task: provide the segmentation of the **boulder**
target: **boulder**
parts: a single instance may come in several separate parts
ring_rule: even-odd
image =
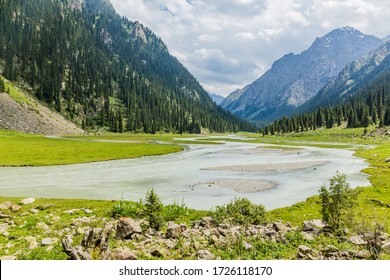
[[[13,204],[12,202],[8,201],[5,202],[0,204],[0,208],[1,210],[5,210],[11,208],[11,207]]]
[[[7,219],[12,217],[9,215],[3,214],[5,213],[0,212],[0,219]]]
[[[20,211],[21,207],[20,205],[11,205],[11,208],[10,208],[12,212],[16,212]]]
[[[303,222],[303,230],[306,231],[320,231],[324,229],[327,225],[320,219],[314,219],[312,220],[307,220]]]
[[[131,235],[135,233],[142,233],[142,229],[139,223],[130,218],[123,217],[118,220],[118,222],[116,232],[116,238],[119,239],[126,239],[131,238]]]
[[[26,198],[22,200],[21,203],[21,204],[26,205],[31,204],[35,202],[35,198]]]
[[[133,251],[132,251],[128,248],[120,247],[122,248],[117,248],[114,252],[112,256],[113,259],[116,260],[137,260],[137,256],[135,255]]]
[[[167,231],[166,232],[166,236],[169,238],[176,238],[181,234],[182,230],[182,226],[177,224],[173,222],[169,222],[168,225]]]
[[[46,231],[51,229],[50,228],[46,223],[42,222],[38,222],[36,225],[36,228],[39,229]]]
[[[43,240],[42,238],[41,245],[44,246],[48,246],[53,244],[55,240],[51,238],[44,238]]]
[[[315,238],[312,233],[307,232],[303,231],[299,233],[301,234],[301,235],[305,240],[309,241],[311,241],[315,240]]]
[[[91,254],[85,251],[79,246],[76,247],[72,247],[72,239],[69,235],[67,238],[62,239],[62,243],[64,251],[70,258],[72,260],[92,260],[92,258]]]
[[[361,237],[363,236],[351,236],[349,239],[350,242],[355,245],[364,245],[368,243]]]
[[[5,223],[1,224],[0,225],[0,233],[5,232],[9,227],[9,225]]]
[[[292,229],[283,223],[281,222],[274,222],[272,225],[273,229],[278,232],[287,232]]]
[[[390,162],[390,158],[386,158],[385,161],[387,163],[389,163]]]
[[[150,255],[151,255],[158,258],[166,258],[168,256],[168,252],[165,248],[158,246],[154,246],[156,247],[152,247],[149,251]]]
[[[307,258],[307,257],[311,258],[314,254],[315,251],[314,250],[310,248],[305,245],[299,245],[298,248],[298,257],[303,258]]]
[[[216,224],[213,218],[211,217],[203,217],[201,220],[200,225],[205,228],[209,228],[216,227]]]
[[[199,250],[197,253],[198,259],[201,260],[211,260],[215,259],[215,257],[212,253],[207,250]]]

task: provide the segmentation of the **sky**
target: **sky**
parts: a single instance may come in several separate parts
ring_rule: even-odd
[[[380,38],[390,35],[390,0],[384,0],[208,0],[172,0],[168,1],[152,0],[110,0],[119,14],[133,21],[138,21],[150,29],[165,42],[171,54],[178,58],[181,63],[191,72],[207,91],[221,95],[226,96],[235,90],[253,82],[272,66],[273,62],[288,53],[300,53],[309,47],[316,37],[320,37],[334,29],[345,26],[351,26],[366,34],[374,35]]]

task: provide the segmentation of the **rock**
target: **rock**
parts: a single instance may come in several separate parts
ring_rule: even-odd
[[[199,241],[195,241],[193,245],[196,250],[199,250],[201,247],[202,246],[200,242]]]
[[[83,213],[89,214],[93,213],[93,210],[84,208],[80,209],[85,212]]]
[[[200,225],[205,228],[209,228],[216,227],[216,224],[213,218],[211,217],[203,217],[201,220]]]
[[[386,158],[385,161],[387,163],[389,163],[390,162],[390,158]]]
[[[67,210],[62,213],[68,214],[72,214],[71,215],[75,213],[76,212],[81,211],[81,209],[69,209],[71,210]]]
[[[371,256],[369,251],[367,250],[360,250],[362,251],[358,251],[355,255],[356,258],[361,259],[370,259]]]
[[[128,248],[124,248],[122,247],[116,249],[113,254],[113,259],[116,260],[137,260],[137,256]]]
[[[12,205],[10,209],[11,209],[12,212],[19,212],[22,207],[19,205]]]
[[[182,231],[182,227],[179,225],[173,222],[169,222],[168,225],[167,231],[166,232],[166,236],[169,238],[176,238],[180,235]]]
[[[218,230],[221,235],[226,237],[228,233],[228,229],[222,228],[223,227],[218,227]]]
[[[160,258],[164,258],[167,257],[168,253],[168,252],[165,248],[159,247],[154,247],[150,249],[149,252],[152,256]]]
[[[211,239],[209,239],[211,244],[218,244],[219,242],[219,238],[215,235],[214,234],[209,238]]]
[[[384,253],[389,254],[390,254],[390,242],[388,242],[384,244],[381,246],[381,249]]]
[[[53,244],[54,243],[54,239],[50,238],[44,238],[43,240],[42,238],[41,245],[44,246],[48,246]]]
[[[315,237],[313,236],[314,235],[308,232],[303,231],[301,232],[300,233],[304,239],[308,241],[312,241],[315,240]]]
[[[47,209],[55,206],[55,204],[45,204],[41,205],[38,205],[36,208],[39,210],[45,210]]]
[[[6,231],[9,227],[9,225],[5,223],[1,224],[0,225],[0,233],[2,233]]]
[[[313,220],[307,220],[303,222],[303,230],[306,231],[319,231],[324,229],[325,226],[326,228],[326,223],[319,219],[315,219]]]
[[[36,228],[42,230],[46,231],[49,230],[50,230],[50,228],[46,223],[42,222],[38,222],[36,225]]]
[[[35,202],[35,198],[26,198],[22,200],[21,203],[21,204],[26,205],[31,204]]]
[[[11,206],[14,204],[10,201],[7,201],[5,202],[1,204],[0,203],[0,208],[1,210],[5,210],[11,208]]]
[[[70,258],[72,260],[92,260],[92,257],[90,253],[84,251],[80,246],[76,247],[72,247],[72,240],[70,236],[67,237],[69,238],[62,239],[62,242],[63,248],[65,252]]]
[[[5,213],[0,212],[0,219],[7,219],[12,217],[9,215],[3,214]]]
[[[362,236],[351,236],[349,239],[350,242],[355,245],[364,245],[368,243],[364,240],[363,240]]]
[[[31,236],[26,236],[24,239],[27,241],[25,242],[32,243],[37,241],[35,237]]]
[[[291,229],[284,224],[285,223],[279,222],[274,222],[272,225],[273,229],[277,231],[278,232],[287,232]]]
[[[309,259],[313,258],[313,256],[315,252],[314,250],[310,248],[305,245],[299,245],[298,248],[298,256],[301,258],[309,258]]]
[[[40,213],[39,212],[39,210],[34,208],[32,209],[29,210],[29,211],[34,214]]]
[[[253,245],[249,243],[245,242],[243,242],[243,246],[244,250],[248,251],[253,249]]]
[[[118,239],[123,239],[130,238],[133,233],[142,233],[142,229],[139,223],[130,218],[129,218],[124,217],[120,218],[118,222],[116,232],[117,230],[116,237]]]
[[[197,253],[198,259],[201,260],[212,260],[216,257],[214,255],[207,250],[199,250]]]
[[[15,256],[9,255],[11,256],[2,256],[1,255],[0,260],[16,260],[17,259],[16,256]]]
[[[9,232],[5,231],[4,231],[2,235],[6,237],[10,236],[9,235]]]

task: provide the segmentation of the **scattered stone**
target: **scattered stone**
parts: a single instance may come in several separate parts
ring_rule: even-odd
[[[83,213],[89,214],[93,213],[93,210],[84,208],[80,209],[85,212]]]
[[[34,208],[32,209],[29,210],[29,211],[34,214],[40,213],[39,212],[39,210]]]
[[[42,230],[46,231],[49,230],[50,230],[50,228],[46,223],[42,222],[38,222],[36,225],[36,228]]]
[[[62,242],[63,248],[65,252],[70,258],[72,260],[92,260],[92,257],[90,253],[84,251],[80,246],[74,247],[72,247],[72,239],[69,235],[68,238],[62,239]]]
[[[22,200],[21,203],[21,204],[26,205],[31,204],[35,202],[35,198],[26,198]]]
[[[0,233],[2,233],[6,231],[9,227],[10,226],[6,223],[2,223],[4,224],[0,224]]]
[[[37,209],[43,211],[41,210],[45,210],[47,209],[55,206],[55,204],[42,204],[44,205],[40,205],[36,207]]]
[[[174,239],[178,237],[181,233],[182,232],[182,228],[181,225],[179,225],[173,222],[168,222],[167,231],[166,230],[166,235],[168,238],[172,238]]]
[[[385,161],[387,163],[389,163],[390,162],[390,158],[386,158]]]
[[[5,202],[1,204],[0,205],[0,209],[3,210],[9,209],[13,204],[12,202],[8,201]]]
[[[137,256],[135,255],[133,251],[132,252],[129,248],[125,248],[121,247],[116,249],[113,254],[113,259],[118,260],[137,260]]]
[[[199,250],[197,253],[198,259],[201,260],[213,260],[215,257],[212,253],[207,250]]]
[[[292,228],[287,227],[284,223],[280,222],[274,222],[272,225],[274,230],[276,230],[278,232],[287,232]]]
[[[252,250],[253,249],[253,245],[249,243],[245,242],[243,242],[243,246],[246,251]]]
[[[364,245],[368,243],[361,237],[363,236],[351,236],[349,239],[350,242],[355,245]]]
[[[303,231],[301,232],[300,233],[304,239],[308,241],[312,241],[316,239],[315,238],[312,233],[307,232]]]
[[[54,239],[50,238],[44,238],[43,240],[42,238],[41,245],[44,246],[48,246],[53,244],[54,243]]]
[[[130,238],[133,233],[142,233],[142,229],[139,223],[130,218],[123,217],[118,220],[117,228],[116,231],[117,231],[116,236],[117,239],[123,239]]]
[[[381,246],[381,249],[384,253],[389,254],[390,254],[390,242],[388,242],[384,244]]]
[[[168,253],[168,252],[165,248],[159,247],[154,247],[150,249],[149,252],[152,256],[160,258],[164,258],[167,257]]]
[[[16,260],[17,258],[18,257],[14,256],[10,255],[12,256],[2,256],[1,255],[0,260]]]
[[[313,256],[314,252],[314,250],[310,248],[305,245],[299,245],[298,248],[298,256],[301,258],[305,258],[309,256]]]
[[[5,213],[0,212],[0,219],[7,219],[12,217],[9,215],[3,214]]]
[[[2,233],[3,236],[8,237],[9,236],[9,232],[5,231]]]
[[[216,225],[216,224],[213,218],[211,217],[203,217],[201,220],[200,225],[205,228],[209,228],[217,226]]]
[[[303,230],[306,231],[314,231],[318,232],[324,229],[327,225],[322,220],[318,219],[313,219],[315,220],[307,220],[303,222]]]
[[[68,214],[71,214],[72,215],[76,212],[81,211],[81,209],[69,209],[71,210],[67,210],[62,213]]]
[[[11,209],[12,212],[19,212],[22,207],[19,205],[12,205],[10,209]]]
[[[361,259],[370,259],[370,255],[371,256],[369,251],[367,250],[360,250],[362,251],[358,251],[355,255],[356,258]]]

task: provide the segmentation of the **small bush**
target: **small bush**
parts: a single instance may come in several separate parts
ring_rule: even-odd
[[[322,186],[319,192],[321,203],[321,210],[322,218],[331,228],[334,232],[338,232],[342,224],[344,219],[348,216],[348,212],[356,205],[357,191],[351,188],[347,182],[346,175],[338,173],[330,180],[330,185],[329,190],[324,186]]]
[[[175,202],[172,204],[164,206],[163,211],[163,215],[164,221],[168,222],[169,221],[177,221],[187,216],[188,216],[188,209],[183,202],[180,204],[178,204]]]
[[[243,225],[246,224],[259,224],[263,223],[267,221],[267,213],[265,207],[262,205],[256,205],[251,202],[246,198],[237,198],[228,204],[221,206],[217,206],[215,211],[212,214],[212,216],[217,223],[222,223],[226,221],[230,222],[230,223]]]
[[[110,210],[109,212],[109,216],[113,218],[128,217],[138,218],[142,216],[143,206],[143,202],[144,201],[140,200],[137,202],[133,202],[125,201],[121,200],[118,204],[113,206]]]

